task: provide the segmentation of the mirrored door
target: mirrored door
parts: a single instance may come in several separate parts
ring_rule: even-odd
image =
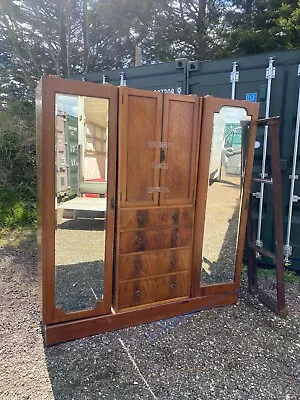
[[[99,85],[47,77],[42,80],[42,113],[44,123],[41,134],[43,157],[40,177],[42,217],[44,239],[42,249],[44,257],[43,273],[44,295],[43,301],[45,310],[44,317],[48,323],[72,320],[91,316],[111,313],[113,256],[115,220],[116,170],[116,131],[117,89],[108,85]]]
[[[244,108],[223,106],[218,113],[214,113],[212,137],[209,166],[208,188],[206,205],[202,257],[201,285],[207,285],[223,283],[229,283],[234,281],[240,209],[242,177],[242,128],[241,121],[250,121],[251,117],[247,115],[247,111]]]
[[[202,127],[195,216],[196,228],[194,238],[193,273],[193,280],[192,295],[206,296],[219,294],[231,297],[236,296],[239,289],[246,227],[248,198],[250,189],[257,119],[258,119],[259,104],[238,100],[221,99],[208,96],[203,99]],[[246,144],[248,150],[245,158],[243,149]],[[247,125],[249,129],[242,128]]]

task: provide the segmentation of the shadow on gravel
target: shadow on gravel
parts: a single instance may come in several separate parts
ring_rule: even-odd
[[[25,234],[23,233],[13,233],[10,235],[5,233],[5,236],[0,233],[0,265],[1,265],[11,274],[17,273],[22,275],[24,278],[32,280],[37,280],[38,274],[37,240],[35,232],[31,231]],[[4,237],[3,243],[1,240]]]

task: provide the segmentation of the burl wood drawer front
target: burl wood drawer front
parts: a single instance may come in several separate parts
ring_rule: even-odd
[[[173,250],[161,250],[158,252],[135,254],[137,255],[126,255],[120,256],[119,269],[119,281],[129,280],[148,277],[156,275],[160,275],[184,271],[188,271],[191,267],[191,249],[175,249]]]
[[[182,272],[182,273],[167,275],[161,277],[151,278],[128,282],[119,283],[118,287],[119,293],[119,302],[118,309],[148,304],[175,298],[189,296],[190,285],[189,284],[189,272]]]
[[[193,222],[193,207],[182,207],[180,208],[162,208],[150,209],[128,210],[121,210],[120,221],[120,231],[131,229],[144,228],[149,228],[161,226],[161,227],[181,225],[184,226],[191,226]]]
[[[181,247],[187,247],[191,245],[192,231],[192,227],[179,227],[177,228],[153,229],[142,231],[138,231],[120,232],[120,254],[132,253],[146,251],[163,249]]]

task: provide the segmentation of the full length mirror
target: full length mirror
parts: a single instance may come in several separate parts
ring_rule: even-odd
[[[209,183],[207,197],[202,258],[201,281],[201,286],[222,283],[232,282],[234,278],[239,217],[241,185],[242,165],[242,130],[241,121],[249,120],[246,110],[242,108],[223,106],[219,112],[214,114],[212,140],[210,156],[209,173]]]
[[[91,309],[103,298],[104,289],[105,245],[106,229],[105,222],[107,209],[108,145],[108,115],[109,103],[107,99],[60,94],[56,94],[55,103],[55,126],[56,136],[55,149],[56,203],[55,258],[55,306],[66,312],[70,312]]]

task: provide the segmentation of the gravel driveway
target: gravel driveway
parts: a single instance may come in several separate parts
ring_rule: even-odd
[[[0,249],[0,300],[1,318],[0,341],[0,399],[50,399],[62,400],[67,399],[106,399],[110,400],[125,399],[175,399],[248,399],[300,399],[300,287],[299,280],[287,284],[287,300],[290,312],[287,319],[280,319],[254,299],[248,296],[243,282],[239,304],[163,321],[135,327],[49,347],[44,347],[39,322],[39,318],[36,249],[35,240],[29,235],[19,244],[14,241],[2,245]],[[274,276],[264,276],[264,285],[273,288]]]

